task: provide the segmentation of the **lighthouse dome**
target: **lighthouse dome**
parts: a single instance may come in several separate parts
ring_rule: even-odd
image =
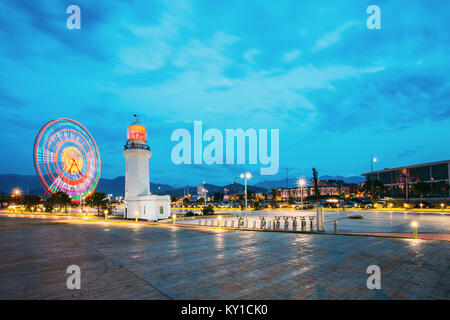
[[[127,140],[129,141],[133,141],[146,143],[147,141],[147,130],[145,126],[138,121],[140,120],[136,118],[136,121],[134,122],[129,126],[128,125],[127,134]]]

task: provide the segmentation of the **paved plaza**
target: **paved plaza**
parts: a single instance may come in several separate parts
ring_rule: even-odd
[[[0,299],[450,299],[450,242],[444,241],[333,235],[324,235],[203,229],[94,222],[83,222],[77,220],[0,216]],[[67,275],[66,270],[69,265],[78,265],[81,269],[81,290],[68,290],[66,286]],[[381,268],[381,290],[369,290],[366,285],[367,278],[366,267],[375,264]]]
[[[333,224],[336,219],[338,222],[338,232],[350,232],[399,233],[412,233],[411,223],[415,221],[419,224],[419,233],[435,233],[450,234],[450,214],[437,212],[432,213],[428,212],[394,211],[388,211],[366,210],[366,211],[346,209],[345,211],[339,210],[331,210],[327,209],[324,214],[325,220],[325,231],[333,232]],[[283,217],[286,216],[298,218],[312,216],[316,217],[316,210],[310,210],[302,211],[293,209],[291,210],[278,210],[248,211],[249,226],[253,226],[252,222],[256,220],[258,228],[260,223],[260,216],[264,216],[268,220],[272,220],[277,216]],[[364,219],[349,219],[347,215],[356,213],[363,214]],[[221,211],[225,214],[233,214],[245,217],[244,211]],[[194,224],[198,224],[197,220],[185,220],[181,223]],[[223,220],[236,220],[236,217],[227,217]],[[292,218],[289,221],[289,229],[292,229]],[[281,217],[281,224],[283,225],[284,221]],[[306,219],[309,227],[309,221],[307,217]],[[216,211],[220,212],[220,209]]]

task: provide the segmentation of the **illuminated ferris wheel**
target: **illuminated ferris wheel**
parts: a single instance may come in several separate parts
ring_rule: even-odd
[[[93,138],[86,128],[76,121],[69,119],[61,118],[49,122],[41,128],[36,138],[33,153],[34,165],[38,176],[45,190],[43,197],[49,192],[53,192],[61,191],[69,195],[74,201],[78,202],[83,199],[96,189],[99,179],[101,170],[100,155],[96,144]]]

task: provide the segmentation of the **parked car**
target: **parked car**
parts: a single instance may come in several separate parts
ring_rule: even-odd
[[[351,201],[347,201],[345,202],[344,202],[343,206],[346,208],[355,208],[359,207],[359,204],[355,202]]]
[[[279,206],[278,202],[273,202],[269,204],[269,207],[272,208],[280,208],[280,204]]]
[[[383,200],[378,200],[380,201],[375,202],[374,207],[377,208],[386,208],[388,206],[387,202]]]
[[[310,209],[314,208],[314,204],[312,202],[308,201],[304,201],[303,204],[303,209]],[[301,210],[302,209],[302,205],[301,202],[295,206],[296,211],[297,210]]]

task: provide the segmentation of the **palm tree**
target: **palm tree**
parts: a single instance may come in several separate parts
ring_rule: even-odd
[[[109,201],[105,193],[101,192],[95,192],[86,198],[86,204],[92,207],[98,208],[97,209],[97,214],[101,214],[102,213],[102,209],[107,209],[109,204]]]
[[[447,205],[447,198],[449,191],[449,183],[446,181],[439,181],[438,184],[439,190],[440,188],[443,192],[444,204],[445,208]]]
[[[432,188],[431,184],[422,181],[418,181],[420,182],[415,183],[412,188],[412,191],[420,196],[420,202],[422,202],[422,197],[432,192]]]
[[[314,168],[312,169],[313,173],[313,179],[314,195],[315,199],[318,199],[320,196],[320,191],[318,187],[318,171]]]

